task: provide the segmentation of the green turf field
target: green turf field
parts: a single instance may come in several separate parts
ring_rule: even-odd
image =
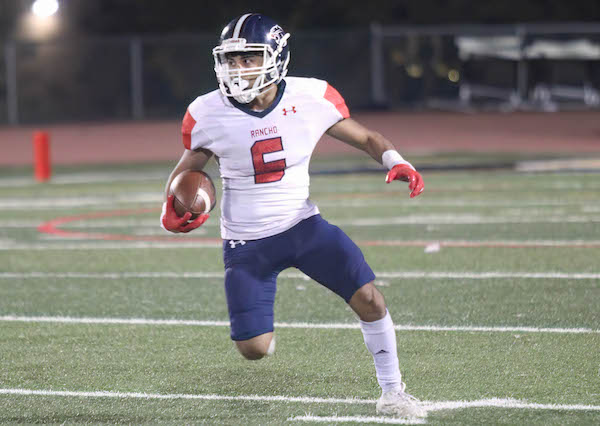
[[[364,345],[355,317],[342,301],[294,269],[280,275],[276,307],[277,353],[256,363],[243,360],[229,340],[220,251],[217,208],[207,225],[187,235],[169,236],[157,226],[163,186],[172,164],[129,166],[58,168],[51,183],[35,184],[26,168],[0,171],[0,423],[254,424],[351,423],[357,424],[402,423],[406,420],[375,416],[375,399],[380,396],[371,357]],[[313,175],[311,195],[326,219],[343,228],[359,245],[378,276],[376,284],[384,294],[397,328],[399,357],[408,391],[424,401],[430,410],[426,424],[600,424],[600,173],[525,174],[507,170],[424,173],[426,188],[423,195],[411,201],[404,183],[384,184],[384,174]],[[332,161],[315,162],[315,171],[332,167]],[[43,223],[56,234],[38,232]],[[347,162],[337,167],[363,165]]]

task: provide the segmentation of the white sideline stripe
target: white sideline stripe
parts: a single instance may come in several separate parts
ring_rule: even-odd
[[[378,278],[394,278],[413,279],[417,278],[428,279],[511,279],[515,278],[534,279],[556,279],[589,280],[600,279],[600,273],[571,273],[549,272],[439,272],[413,271],[383,272],[379,271],[375,273]],[[224,272],[116,272],[96,273],[74,272],[0,272],[0,279],[56,278],[104,279],[122,279],[137,278],[141,279],[154,278],[170,278],[187,279],[210,278],[224,278]],[[281,278],[304,279],[310,279],[306,274],[290,272],[281,274]]]
[[[282,396],[240,395],[192,394],[163,394],[131,392],[95,391],[87,392],[20,389],[16,388],[5,388],[0,390],[0,394],[7,395],[44,396],[85,397],[131,399],[161,399],[165,400],[176,399],[203,400],[234,400],[241,401],[294,402],[310,404],[314,403],[355,405],[356,404],[375,404],[377,400],[371,399],[340,398],[300,397]],[[600,406],[579,404],[567,405],[530,403],[510,398],[505,399],[497,398],[469,401],[421,401],[428,411],[450,410],[468,408],[482,408],[486,407],[552,410],[579,411],[600,411]]]
[[[105,318],[83,317],[53,316],[27,316],[5,315],[0,317],[0,321],[15,322],[44,323],[87,324],[137,325],[197,326],[214,327],[229,327],[229,321],[193,320],[161,319],[131,318]],[[451,331],[466,332],[504,332],[578,334],[600,334],[600,329],[580,328],[549,328],[527,327],[510,327],[498,326],[494,327],[484,326],[449,326],[427,325],[423,326],[415,325],[395,325],[395,329],[399,331],[420,331],[447,332]],[[361,324],[355,323],[310,323],[296,322],[292,323],[282,322],[276,322],[274,327],[281,328],[304,329],[359,329]]]
[[[423,419],[393,418],[388,417],[350,416],[320,416],[306,415],[304,416],[291,417],[286,420],[289,421],[301,421],[306,422],[329,423],[360,423],[362,424],[367,423],[390,424],[404,424],[408,425],[413,424],[426,424],[427,422]]]

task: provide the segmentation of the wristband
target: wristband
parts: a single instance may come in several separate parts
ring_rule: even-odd
[[[395,150],[386,150],[382,155],[382,162],[385,167],[390,170],[395,166],[399,164],[404,164],[408,166],[412,169],[416,171],[416,170],[408,161],[404,160],[402,156]]]

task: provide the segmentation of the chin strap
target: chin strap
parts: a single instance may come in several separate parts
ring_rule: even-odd
[[[261,81],[264,79],[262,76],[255,80],[253,85],[253,89],[245,93],[241,93],[250,85],[248,81],[240,77],[234,77],[229,84],[229,88],[234,99],[238,102],[245,104],[252,102],[260,92],[258,89],[254,89],[254,87],[259,86]]]
[[[256,98],[257,94],[255,91],[243,94],[235,95],[233,97],[236,101],[243,104],[247,104],[251,102]]]

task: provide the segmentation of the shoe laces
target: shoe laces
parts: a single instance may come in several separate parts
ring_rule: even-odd
[[[417,398],[405,392],[406,384],[402,381],[401,384],[390,391],[397,395],[402,399],[416,403],[420,402]]]

